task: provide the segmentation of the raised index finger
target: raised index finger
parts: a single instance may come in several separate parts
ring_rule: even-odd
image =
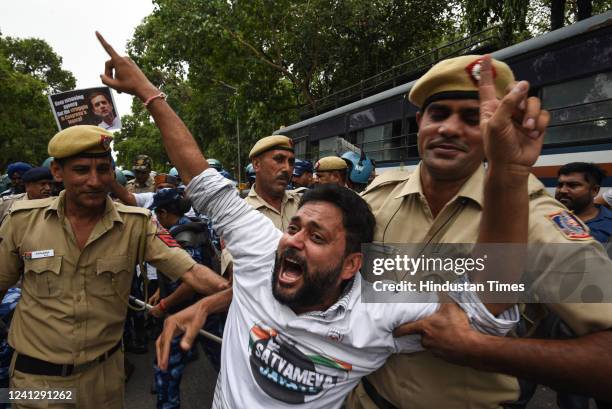
[[[98,39],[102,46],[111,58],[117,58],[120,56],[119,55],[113,48],[104,38],[97,30],[95,33]]]
[[[487,54],[482,58],[481,63],[480,75],[479,88],[479,98],[481,102],[484,102],[497,99],[493,77],[492,64],[491,60],[491,56]]]

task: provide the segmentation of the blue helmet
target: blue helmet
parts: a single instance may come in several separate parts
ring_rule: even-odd
[[[310,161],[298,159],[296,158],[293,172],[293,176],[299,177],[300,176],[305,172],[314,173],[312,164]]]
[[[222,163],[219,160],[211,158],[208,158],[207,161],[210,167],[211,167],[215,169],[219,172],[221,172],[223,169]]]
[[[256,173],[255,173],[253,165],[250,163],[245,167],[245,171],[247,178],[250,182],[254,182],[256,177]]]
[[[178,171],[176,167],[174,167],[169,170],[168,174],[172,176],[179,177],[179,175]]]
[[[50,168],[52,163],[54,159],[53,157],[47,157],[49,158],[45,159],[41,165],[41,167],[45,167]]]
[[[118,183],[119,183],[123,186],[125,186],[127,182],[127,179],[125,175],[119,168],[115,168],[116,179]]]
[[[353,183],[360,184],[368,184],[368,179],[374,168],[372,160],[367,158],[363,150],[360,155],[354,152],[350,151],[342,155],[342,158],[350,163],[350,171],[349,178]]]
[[[124,175],[127,181],[129,181],[135,178],[135,174],[130,170],[125,170],[126,169],[122,170],[122,172]]]

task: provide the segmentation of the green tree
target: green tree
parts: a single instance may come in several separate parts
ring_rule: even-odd
[[[61,59],[45,41],[38,39],[23,39],[4,37],[0,33],[0,169],[5,169],[8,164],[15,161],[23,161],[39,165],[47,156],[47,143],[57,130],[54,118],[50,109],[47,95],[49,92],[66,90],[75,88],[75,76],[61,68]]]
[[[413,0],[311,0],[307,2],[284,0],[227,1],[223,0],[156,0],[154,12],[137,29],[129,45],[129,53],[152,80],[170,95],[170,89],[177,86],[182,89],[171,101],[207,153],[221,160],[229,169],[236,166],[236,119],[240,124],[242,166],[246,161],[248,151],[256,139],[271,133],[275,129],[299,119],[299,107],[306,105],[316,108],[317,99],[348,86],[430,49],[453,31],[452,7],[442,0],[424,2]],[[128,140],[136,130],[121,133]],[[147,126],[148,119],[141,119],[142,126]],[[140,102],[136,102],[133,109],[138,110]]]
[[[45,83],[48,90],[55,92],[71,90],[75,88],[76,81],[72,73],[61,68],[62,60],[44,40],[33,38],[22,39],[10,37],[0,37],[0,49],[8,59],[13,69],[21,73],[35,77]]]

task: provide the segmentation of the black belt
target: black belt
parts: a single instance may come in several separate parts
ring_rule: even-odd
[[[365,391],[369,398],[377,405],[379,409],[398,409],[398,408],[381,396],[373,385],[368,381],[366,377],[362,377],[361,381]]]
[[[18,354],[15,362],[15,370],[24,373],[36,375],[55,376],[69,376],[73,374],[81,372],[107,360],[111,355],[121,348],[122,343],[120,340],[116,345],[109,350],[92,361],[80,365],[66,364],[56,364],[21,354]]]

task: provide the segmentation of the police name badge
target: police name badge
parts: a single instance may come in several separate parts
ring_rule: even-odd
[[[53,248],[48,250],[44,250],[28,252],[25,252],[23,256],[25,260],[30,260],[44,258],[52,257],[54,256],[54,252]]]

